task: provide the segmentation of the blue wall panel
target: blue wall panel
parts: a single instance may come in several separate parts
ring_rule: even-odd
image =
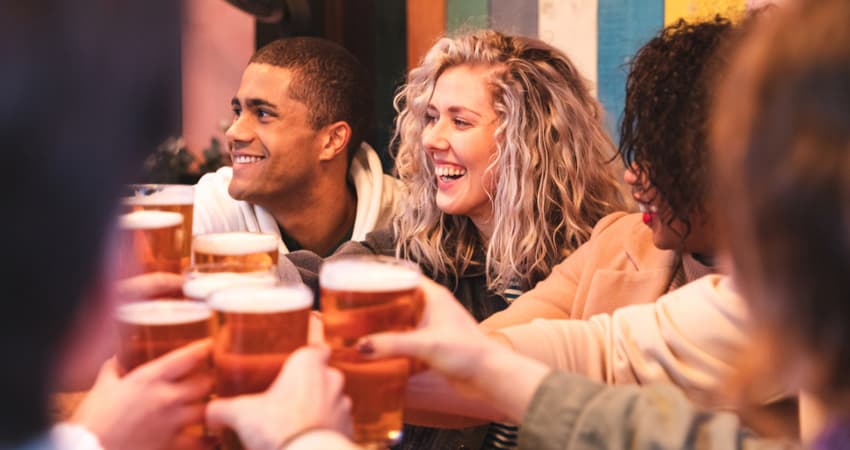
[[[598,88],[599,98],[607,112],[607,126],[615,140],[619,140],[618,127],[623,108],[625,92],[625,78],[628,70],[627,63],[637,50],[657,32],[663,27],[664,13],[664,0],[598,0]]]

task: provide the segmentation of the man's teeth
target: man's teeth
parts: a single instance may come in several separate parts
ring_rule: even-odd
[[[436,175],[442,177],[452,177],[456,178],[466,174],[466,170],[465,169],[450,167],[436,167],[435,170]]]
[[[238,156],[234,156],[233,160],[235,163],[246,164],[253,163],[261,160],[265,158],[262,157],[242,155],[236,155]]]

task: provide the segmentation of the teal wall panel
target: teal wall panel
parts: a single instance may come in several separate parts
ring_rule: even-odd
[[[454,31],[470,28],[490,28],[489,0],[446,0],[446,30],[449,34]]]
[[[618,127],[623,108],[625,92],[625,82],[629,60],[641,46],[663,27],[664,13],[664,0],[598,0],[598,89],[599,97],[607,112],[607,126],[615,140],[619,142]]]

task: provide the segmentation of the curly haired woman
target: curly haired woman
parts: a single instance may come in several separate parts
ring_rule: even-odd
[[[621,127],[620,156],[626,166],[624,178],[641,208],[642,214],[615,213],[601,220],[596,226],[590,241],[553,269],[551,275],[534,289],[513,302],[510,308],[491,317],[481,326],[492,330],[525,323],[537,318],[564,319],[586,319],[596,314],[609,313],[622,306],[653,302],[662,295],[714,271],[715,235],[710,214],[707,210],[708,170],[707,133],[709,105],[713,74],[722,64],[715,54],[731,33],[732,26],[729,21],[719,17],[714,20],[700,23],[679,22],[666,28],[641,48],[633,59],[627,81],[625,110]]]

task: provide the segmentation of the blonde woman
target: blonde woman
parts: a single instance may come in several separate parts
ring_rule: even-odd
[[[404,187],[402,212],[394,221],[392,230],[373,232],[363,242],[347,243],[337,253],[373,253],[395,255],[420,263],[424,272],[451,289],[466,309],[479,321],[506,307],[508,302],[547,276],[552,267],[588,239],[595,223],[607,214],[625,208],[611,163],[616,151],[603,126],[601,108],[566,55],[539,40],[502,34],[494,31],[479,31],[438,41],[417,68],[410,71],[406,84],[396,96],[396,169]],[[477,448],[457,433],[455,438],[433,440],[434,434],[404,442],[417,448]],[[302,271],[303,280],[316,286],[315,270],[320,262],[315,255],[297,251],[288,256]]]
[[[407,83],[396,96],[396,170],[404,186],[401,214],[394,220],[392,229],[371,233],[364,242],[348,243],[337,253],[366,252],[397,255],[420,263],[429,275],[453,289],[463,304],[480,320],[507,305],[504,299],[531,287],[547,275],[554,265],[588,239],[595,223],[607,214],[625,207],[610,161],[616,151],[602,124],[602,110],[565,54],[538,40],[486,30],[439,40],[424,58],[420,66],[410,71]],[[317,261],[307,252],[295,252],[291,258],[310,282]]]

